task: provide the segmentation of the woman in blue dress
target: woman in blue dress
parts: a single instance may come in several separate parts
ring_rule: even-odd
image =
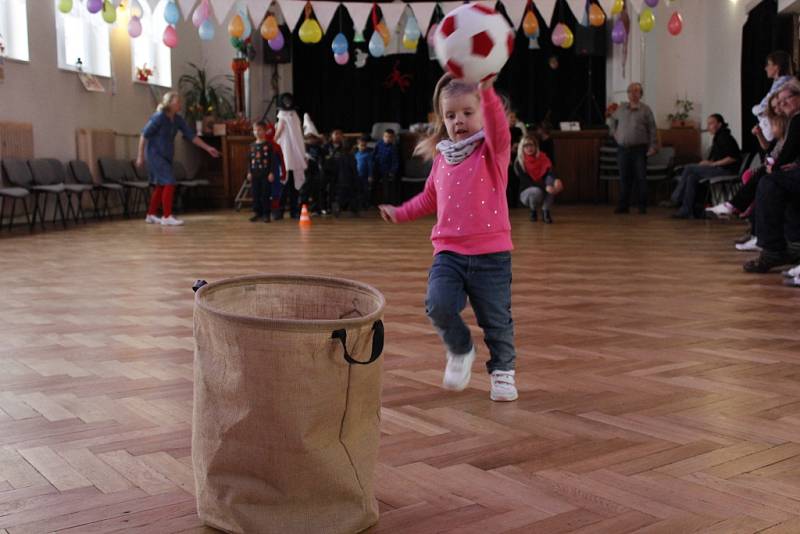
[[[171,226],[182,225],[183,221],[172,217],[172,206],[176,184],[173,173],[174,139],[179,130],[186,139],[207,152],[213,157],[219,157],[219,152],[207,144],[192,131],[179,113],[181,106],[181,99],[179,93],[172,91],[165,94],[155,113],[151,116],[141,133],[136,164],[140,169],[146,162],[151,182],[156,186],[153,193],[145,221],[150,224],[159,224]],[[159,205],[162,209],[162,218],[157,216]]]

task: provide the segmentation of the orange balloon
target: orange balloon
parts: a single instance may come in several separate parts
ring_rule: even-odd
[[[523,20],[523,31],[527,37],[532,37],[538,34],[539,30],[538,20],[532,10],[528,10]]]
[[[230,36],[239,39],[244,33],[244,24],[241,16],[237,13],[230,21],[228,27],[228,31]]]
[[[279,31],[276,19],[273,15],[268,15],[265,19],[261,25],[260,32],[263,38],[268,41],[274,39],[277,35]]]
[[[604,25],[606,18],[604,13],[600,6],[594,3],[591,3],[589,9],[589,21],[591,26],[596,27],[600,27]]]

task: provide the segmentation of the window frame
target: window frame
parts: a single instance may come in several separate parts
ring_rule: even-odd
[[[11,20],[12,9],[14,14],[13,20],[11,25],[15,28],[15,42],[24,40],[24,56],[18,52],[15,53],[16,47],[12,46],[12,42],[8,29],[4,33],[0,27],[0,34],[6,45],[3,60],[14,61],[24,63],[30,63],[30,36],[28,24],[28,4],[27,0],[0,0],[0,19],[7,20]],[[21,32],[17,26],[20,21],[25,21]],[[16,36],[23,34],[24,30],[24,38]]]
[[[162,0],[152,9],[147,1],[139,1],[143,11],[141,19],[143,29],[141,35],[136,38],[130,38],[131,42],[130,50],[131,56],[131,78],[134,83],[172,89],[173,76],[172,71],[172,49],[163,44],[162,39],[163,32],[167,25],[163,15],[167,0]],[[139,80],[136,71],[138,66],[136,60],[136,54],[137,44],[150,38],[149,56],[152,60],[155,54],[156,60],[152,65],[148,60],[147,65],[155,68],[157,73],[146,82]],[[159,54],[165,54],[168,65],[165,70],[163,63],[164,57],[158,57]],[[162,77],[162,72],[168,72],[168,84]]]
[[[71,72],[82,72],[104,78],[111,78],[113,74],[110,25],[103,20],[100,13],[92,14],[87,11],[83,0],[75,0],[72,11],[68,14],[61,13],[58,7],[58,0],[53,0],[55,13],[57,52],[57,63],[59,70]],[[90,55],[78,56],[83,61],[80,69],[74,64],[67,63],[66,22],[71,19],[80,21],[83,41],[82,48]],[[105,52],[101,51],[104,44]]]

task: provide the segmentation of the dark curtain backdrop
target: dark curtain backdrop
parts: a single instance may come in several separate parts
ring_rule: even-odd
[[[764,68],[767,54],[775,50],[784,50],[793,54],[793,20],[791,15],[778,15],[777,0],[764,0],[751,11],[743,28],[741,89],[742,97],[742,129],[743,135],[742,146],[744,151],[751,152],[758,150],[757,139],[750,133],[757,121],[752,113],[752,107],[760,101],[768,91],[773,81],[765,76]],[[793,58],[796,65],[798,58]]]
[[[424,35],[415,54],[403,54],[378,58],[369,57],[364,68],[356,68],[352,40],[354,35],[352,21],[341,6],[322,41],[314,46],[301,43],[296,30],[293,36],[292,59],[295,100],[300,111],[309,113],[321,131],[339,128],[349,131],[369,131],[374,122],[398,122],[407,128],[410,124],[426,121],[434,86],[442,72],[438,62],[430,59]],[[530,123],[548,118],[555,126],[560,121],[585,119],[587,107],[579,105],[589,90],[589,67],[592,66],[592,89],[599,107],[605,103],[605,57],[577,56],[574,45],[570,50],[557,49],[550,43],[550,31],[539,13],[541,50],[530,50],[522,30],[517,33],[515,51],[496,82],[498,91],[509,96],[521,119]],[[339,31],[344,32],[351,44],[350,63],[344,67],[335,64],[330,44]],[[575,29],[576,21],[564,0],[560,0],[553,20],[562,20]],[[386,81],[395,67],[402,75],[410,77],[410,84],[405,91],[396,86],[387,87]],[[588,122],[602,124],[602,107]],[[363,36],[368,43],[372,31],[370,23]],[[554,70],[549,64],[554,57],[559,66]],[[367,44],[359,45],[366,52]],[[591,100],[585,102],[592,109]],[[592,31],[604,32],[603,28]]]

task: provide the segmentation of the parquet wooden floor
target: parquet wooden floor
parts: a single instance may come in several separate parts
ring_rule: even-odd
[[[520,401],[505,405],[488,401],[488,381],[478,361],[471,388],[457,395],[439,389],[444,351],[425,316],[422,304],[430,259],[429,220],[395,228],[373,219],[316,220],[310,232],[301,233],[295,223],[250,224],[241,213],[192,214],[183,228],[148,227],[140,221],[117,221],[31,235],[0,236],[0,533],[205,532],[195,515],[190,454],[192,375],[192,281],[259,272],[325,273],[365,281],[379,287],[387,296],[385,375],[378,491],[383,517],[371,533],[685,533],[800,533],[800,291],[782,287],[778,276],[745,275],[730,240],[743,229],[735,224],[675,222],[659,211],[646,216],[612,217],[605,207],[558,207],[555,226],[528,223],[523,212],[514,213],[513,306],[517,335]]]

